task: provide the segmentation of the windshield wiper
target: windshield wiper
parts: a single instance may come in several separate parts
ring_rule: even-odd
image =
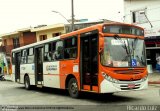
[[[130,52],[127,47],[126,42],[121,39],[118,35],[114,35],[114,39],[119,40],[123,45],[122,46],[125,50],[127,54],[124,58],[123,60],[122,58],[122,61],[126,60],[126,58],[130,56]],[[129,45],[129,44],[128,43],[128,45]]]
[[[137,54],[136,57],[137,57],[139,62],[145,66],[145,62],[143,61],[142,57],[140,58]]]

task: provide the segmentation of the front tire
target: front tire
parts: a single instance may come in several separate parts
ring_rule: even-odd
[[[68,91],[70,96],[74,98],[78,98],[79,97],[78,84],[75,78],[71,78],[69,81],[68,86]]]
[[[30,81],[28,76],[25,76],[24,82],[25,88],[25,89],[29,90],[31,86],[30,85]]]

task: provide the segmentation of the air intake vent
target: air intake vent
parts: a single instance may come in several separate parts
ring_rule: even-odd
[[[129,88],[128,84],[124,84],[126,85],[120,85],[121,90],[129,90],[136,89],[140,88],[140,84],[135,84],[134,87],[130,88]]]

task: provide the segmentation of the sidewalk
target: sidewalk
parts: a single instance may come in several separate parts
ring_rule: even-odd
[[[4,76],[5,80],[12,81],[13,80],[12,75],[7,74],[5,75]]]
[[[154,73],[149,73],[148,76],[148,83],[151,84],[160,84],[160,72],[152,72]]]

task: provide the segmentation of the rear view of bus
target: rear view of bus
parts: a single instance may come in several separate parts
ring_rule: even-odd
[[[102,33],[99,41],[100,41],[99,45],[100,49],[100,63],[99,70],[101,74],[99,74],[99,81],[100,93],[112,93],[120,91],[124,91],[137,90],[146,89],[148,86],[147,74],[146,63],[145,53],[144,36],[144,30],[141,28],[136,26],[125,24],[113,24],[107,25],[107,24],[102,26]]]

